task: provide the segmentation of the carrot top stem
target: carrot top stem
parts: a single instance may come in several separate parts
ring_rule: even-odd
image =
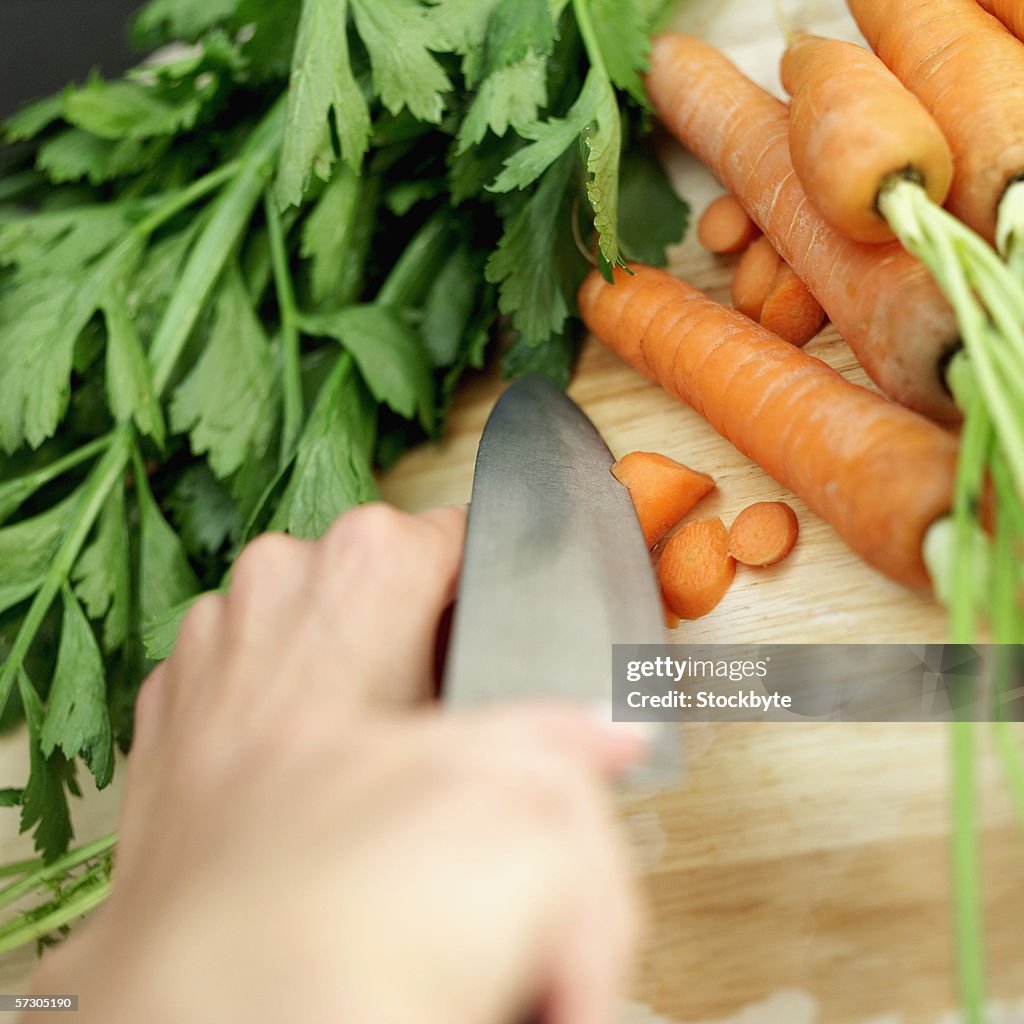
[[[926,264],[954,309],[967,355],[990,414],[999,444],[1007,459],[1019,502],[1024,503],[1024,378],[1020,368],[1024,366],[1024,286],[979,236],[931,201],[921,187],[902,179],[892,179],[879,194],[879,207],[903,244]]]
[[[1009,186],[1004,194],[999,206],[996,239],[998,247],[1015,277],[1024,282],[1024,179],[1018,179]]]

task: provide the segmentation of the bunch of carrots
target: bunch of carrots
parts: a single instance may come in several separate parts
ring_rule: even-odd
[[[1019,0],[847,0],[872,50],[799,32],[790,33],[781,71],[789,106],[761,89],[712,47],[694,38],[670,34],[655,40],[646,86],[652,106],[673,135],[709,167],[730,194],[705,214],[700,237],[715,252],[742,253],[734,276],[732,310],[662,271],[636,265],[617,272],[613,284],[593,272],[578,296],[589,329],[624,360],[704,416],[720,433],[808,504],[866,561],[907,587],[931,590],[950,605],[952,640],[972,644],[983,621],[997,643],[1024,642],[1024,7]],[[983,1021],[984,966],[973,801],[974,726],[958,721],[953,729],[955,902],[965,1010],[971,1024]],[[828,317],[885,396],[854,385],[801,348]],[[997,722],[998,747],[1010,779],[1024,779],[1019,753]]]

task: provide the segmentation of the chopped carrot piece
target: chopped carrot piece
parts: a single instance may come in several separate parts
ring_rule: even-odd
[[[713,253],[722,255],[739,253],[746,249],[760,233],[757,227],[738,201],[732,195],[725,195],[717,198],[706,208],[698,223],[698,240],[703,247]]]
[[[784,559],[792,550],[797,540],[799,529],[798,519],[794,511],[784,502],[756,502],[743,510],[734,521],[729,531],[729,552],[737,561],[749,566],[763,567],[776,564]]]
[[[771,289],[777,272],[782,262],[781,258],[766,237],[762,236],[751,244],[740,258],[735,268],[732,281],[732,297],[734,307],[756,322],[760,321],[763,305]]]
[[[818,333],[825,321],[825,312],[804,283],[786,263],[781,262],[778,268],[770,290],[764,301],[760,317],[761,325],[797,347],[802,347]]]
[[[695,619],[707,614],[719,604],[733,580],[736,568],[736,561],[729,553],[728,534],[721,520],[716,518],[695,521],[685,524],[666,544],[659,563],[659,577],[664,594],[671,610],[684,619]]]
[[[627,488],[632,499],[648,546],[653,547],[707,494],[715,487],[714,478],[693,470],[663,455],[649,452],[631,452],[616,462],[611,471],[617,480]]]

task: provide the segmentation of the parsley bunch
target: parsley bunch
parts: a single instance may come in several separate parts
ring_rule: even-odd
[[[375,497],[374,468],[390,464],[413,440],[439,436],[455,389],[466,370],[482,365],[492,338],[506,336],[505,372],[539,371],[566,382],[577,334],[573,296],[593,256],[606,274],[626,257],[657,264],[686,228],[686,207],[673,194],[644,140],[648,119],[641,82],[651,30],[667,4],[654,0],[151,0],[133,23],[138,47],[157,54],[116,81],[96,77],[25,108],[8,122],[0,196],[0,704],[5,724],[25,717],[32,767],[26,786],[0,793],[34,835],[41,860],[11,869],[18,878],[0,897],[46,885],[52,898],[31,917],[0,927],[0,948],[52,931],[103,895],[109,879],[109,844],[72,854],[68,793],[78,793],[78,761],[105,787],[114,772],[114,746],[129,747],[137,688],[153,663],[171,650],[179,622],[198,592],[221,587],[240,546],[264,528],[316,537],[343,509]]]

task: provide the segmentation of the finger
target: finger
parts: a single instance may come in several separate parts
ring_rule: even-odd
[[[438,508],[412,517],[382,505],[363,506],[343,516],[320,542],[322,548],[317,564],[320,577],[317,589],[322,596],[327,620],[335,624],[332,637],[338,663],[351,666],[352,700],[394,706],[425,699],[431,694],[434,656],[440,620],[456,589],[464,541],[466,514],[463,507]]]
[[[495,707],[479,713],[481,733],[492,737],[484,741],[498,746],[499,736],[514,733],[533,743],[543,743],[548,747],[585,764],[592,771],[605,778],[615,778],[642,759],[646,751],[645,735],[632,723],[620,723],[612,721],[609,714],[552,702]]]
[[[151,749],[154,738],[162,733],[161,727],[166,711],[166,662],[157,666],[144,681],[141,686],[136,701],[134,715],[132,747],[133,756],[144,756]]]

